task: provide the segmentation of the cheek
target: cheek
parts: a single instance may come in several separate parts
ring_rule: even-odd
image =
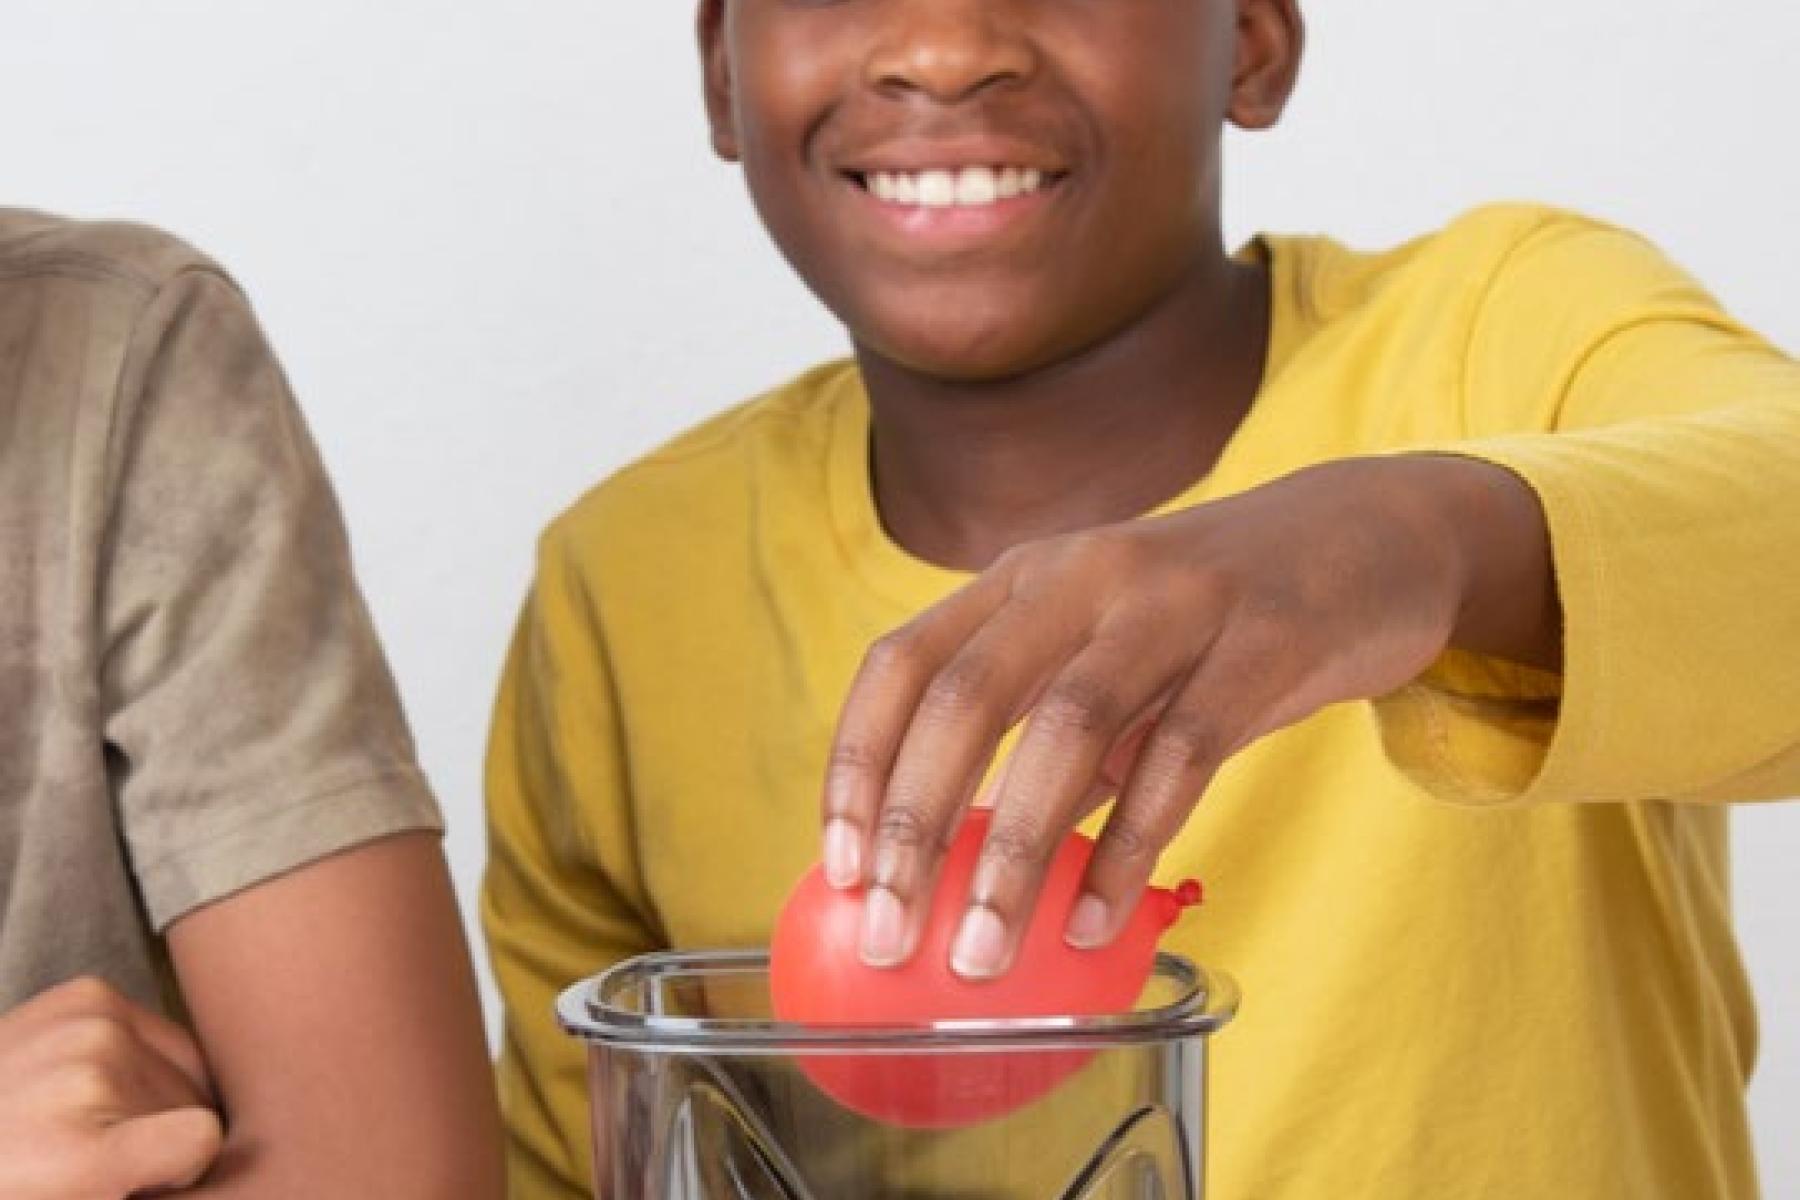
[[[1159,194],[1190,194],[1215,182],[1220,140],[1232,90],[1232,69],[1236,54],[1234,6],[1215,0],[1182,0],[1176,3],[1124,4],[1114,15],[1080,30],[1066,29],[1058,47],[1063,71],[1103,130],[1111,169],[1148,203]]]
[[[1110,94],[1094,97],[1108,127],[1103,175],[1092,198],[1099,209],[1093,224],[1110,232],[1091,266],[1123,283],[1123,277],[1167,274],[1218,239],[1223,102],[1151,76],[1146,82],[1123,82]]]
[[[810,132],[830,113],[843,89],[852,50],[837,27],[839,22],[767,15],[763,5],[749,4],[734,30],[732,100],[741,138],[764,159],[779,156],[800,157],[809,152]]]
[[[812,134],[833,109],[843,72],[826,46],[810,45],[802,38],[785,35],[765,37],[738,61],[756,65],[735,77],[732,96],[742,169],[754,203],[773,236],[792,257],[808,241],[820,236],[805,214],[806,207],[817,202],[819,189],[830,183],[818,162]]]
[[[741,159],[744,179],[757,214],[775,248],[809,287],[829,302],[830,295],[840,290],[838,261],[844,256],[835,251],[835,231],[821,216],[822,202],[820,183],[781,156],[781,145],[777,142],[760,154],[747,142]]]

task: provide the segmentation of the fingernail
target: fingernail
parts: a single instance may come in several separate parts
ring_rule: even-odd
[[[894,883],[901,873],[902,861],[902,853],[900,845],[890,839],[878,839],[875,849],[873,868],[873,882],[878,886],[886,887]]]
[[[984,855],[979,861],[971,881],[970,898],[973,905],[991,906],[994,898],[999,894],[1004,875],[1013,868],[1002,858]]]
[[[868,893],[865,903],[862,933],[861,957],[867,965],[879,967],[898,965],[902,957],[905,929],[905,914],[898,897],[885,887],[876,887]]]
[[[828,821],[824,838],[824,869],[827,882],[834,888],[842,890],[853,887],[861,881],[861,840],[855,827],[840,817]]]
[[[1090,893],[1082,896],[1073,909],[1065,933],[1065,941],[1079,949],[1094,949],[1105,943],[1110,924],[1110,910],[1106,902]]]
[[[952,967],[956,973],[967,978],[984,979],[999,974],[1003,966],[1006,932],[1004,923],[994,910],[984,905],[974,905],[966,912],[954,941],[952,951]]]

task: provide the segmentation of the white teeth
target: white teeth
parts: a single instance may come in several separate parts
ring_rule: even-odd
[[[880,201],[901,205],[935,208],[960,207],[984,207],[1000,201],[1034,193],[1045,185],[1044,172],[1033,168],[972,166],[958,170],[934,169],[917,172],[872,171],[865,174],[864,181],[869,191]]]
[[[964,206],[990,205],[998,198],[998,184],[995,171],[985,167],[969,167],[963,169],[957,177],[955,195],[956,204]]]
[[[956,203],[956,185],[955,178],[950,172],[942,170],[929,170],[918,176],[918,204],[927,207],[949,207]]]

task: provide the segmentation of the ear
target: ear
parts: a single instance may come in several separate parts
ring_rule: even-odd
[[[1296,83],[1304,46],[1304,22],[1296,0],[1238,0],[1237,47],[1230,106],[1227,115],[1231,122],[1247,130],[1267,129],[1278,121]]]
[[[704,96],[713,148],[718,157],[730,162],[739,161],[739,150],[731,99],[731,69],[727,49],[725,0],[700,0],[696,22],[703,77]]]

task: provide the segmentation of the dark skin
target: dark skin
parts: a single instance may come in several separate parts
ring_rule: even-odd
[[[1501,468],[1451,456],[1398,456],[1321,464],[1232,498],[1140,521],[1209,471],[1261,386],[1270,292],[1264,266],[1226,254],[1219,225],[1220,140],[1225,122],[1256,130],[1276,122],[1296,80],[1304,33],[1294,0],[702,0],[699,24],[714,148],[742,166],[761,215],[789,260],[850,331],[871,399],[874,497],[889,535],[917,556],[979,575],[870,649],[839,720],[823,801],[826,874],[839,887],[867,886],[863,958],[893,966],[913,954],[945,847],[1007,729],[1024,719],[1025,733],[987,798],[996,812],[952,958],[967,978],[994,977],[1010,966],[1055,843],[1102,799],[1117,796],[1066,931],[1072,944],[1098,947],[1115,937],[1154,866],[1224,760],[1251,741],[1334,702],[1377,696],[1409,682],[1451,645],[1557,669],[1561,624],[1543,512],[1525,484]],[[967,168],[1026,171],[1036,190],[996,204]],[[932,171],[959,179],[957,205],[925,203]],[[891,193],[895,177],[916,182],[917,196]]]

